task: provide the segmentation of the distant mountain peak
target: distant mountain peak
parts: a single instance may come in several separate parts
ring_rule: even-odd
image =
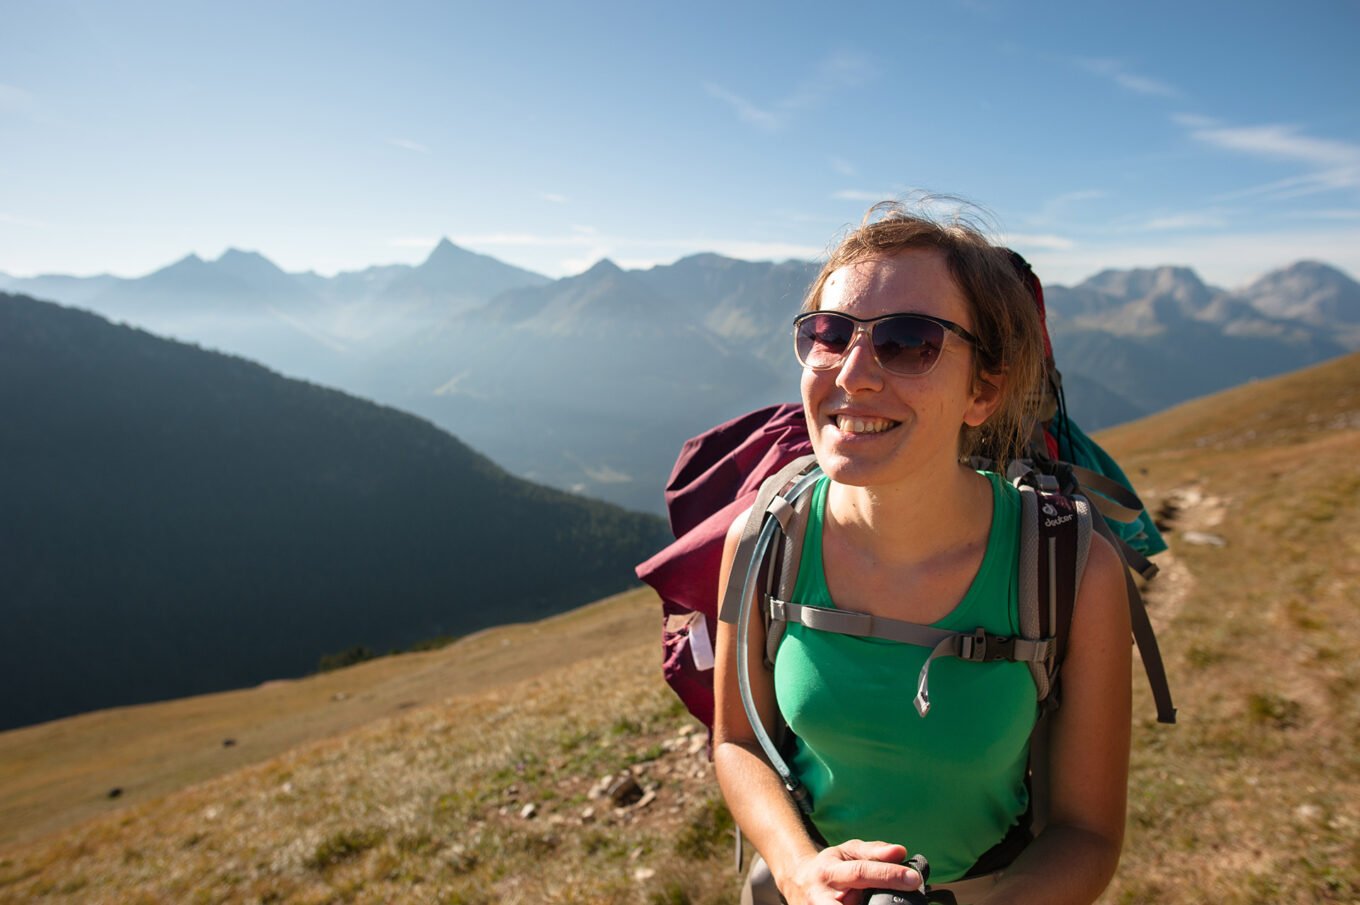
[[[266,257],[260,253],[255,251],[239,249],[234,247],[229,247],[217,259],[216,263],[228,262],[236,260],[259,261],[269,261]]]
[[[609,258],[607,257],[601,259],[582,275],[595,276],[601,276],[622,273],[622,269]]]
[[[1255,308],[1271,316],[1297,319],[1318,326],[1345,324],[1360,325],[1360,284],[1343,271],[1322,262],[1305,260],[1264,275],[1241,293]]]
[[[423,263],[417,267],[417,271],[456,273],[462,276],[474,272],[498,274],[501,280],[508,280],[510,285],[535,284],[548,282],[547,278],[533,272],[504,262],[492,256],[467,249],[454,243],[447,237],[442,237]]]
[[[1305,278],[1330,282],[1354,283],[1354,279],[1347,273],[1327,263],[1315,260],[1300,260],[1286,267],[1264,275],[1257,280],[1255,284],[1265,284],[1283,279]]]
[[[262,276],[273,277],[287,275],[273,261],[258,252],[227,248],[213,264],[218,267],[239,275],[257,278]]]
[[[442,263],[481,257],[485,257],[454,244],[448,237],[441,237],[424,262],[421,266],[432,265],[437,266]]]
[[[207,262],[196,253],[192,252],[150,275],[163,274],[178,274],[202,271],[208,268]]]

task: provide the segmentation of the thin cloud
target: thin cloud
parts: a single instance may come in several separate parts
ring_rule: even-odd
[[[410,248],[431,249],[438,244],[439,239],[436,237],[395,237],[387,240],[387,245],[395,247]]]
[[[558,193],[543,193],[541,196],[542,200],[556,204],[565,204],[569,201],[566,196]]]
[[[1267,125],[1254,127],[1220,128],[1205,127],[1194,129],[1191,134],[1196,140],[1229,150],[1304,162],[1322,166],[1352,166],[1360,162],[1360,146],[1339,141],[1316,138],[1301,134],[1297,127],[1289,125]]]
[[[1105,58],[1083,58],[1077,60],[1077,65],[1088,72],[1110,80],[1130,92],[1146,96],[1180,98],[1182,94],[1179,89],[1161,80],[1130,71],[1121,61]]]
[[[879,192],[851,189],[844,189],[832,193],[830,197],[834,200],[874,203],[893,198],[895,194],[888,192]]]
[[[1218,200],[1258,197],[1285,199],[1323,192],[1360,189],[1360,145],[1306,134],[1296,125],[1282,124],[1238,127],[1228,126],[1200,117],[1183,114],[1172,118],[1187,129],[1191,140],[1228,152],[1301,164],[1309,170],[1301,174],[1219,195]]]
[[[787,125],[798,113],[819,108],[841,91],[858,86],[871,78],[874,70],[868,58],[862,55],[842,50],[823,58],[816,64],[811,75],[795,85],[791,92],[768,106],[761,106],[721,85],[706,81],[703,87],[712,96],[729,105],[742,121],[768,131],[776,131]]]
[[[1181,230],[1222,228],[1230,224],[1222,214],[1204,212],[1186,212],[1151,218],[1144,223],[1141,228],[1146,231],[1174,231]]]
[[[409,151],[425,154],[430,153],[430,149],[425,145],[408,139],[396,138],[390,138],[386,141],[391,145]]]
[[[829,161],[832,170],[842,176],[849,177],[855,177],[857,173],[853,165],[848,161],[842,158],[836,157],[832,157]]]
[[[706,81],[704,88],[712,96],[729,105],[743,122],[771,131],[779,128],[782,124],[782,117],[774,112],[761,108],[717,84]]]
[[[1034,234],[1017,233],[1006,235],[1003,239],[1004,244],[1022,248],[1052,251],[1066,251],[1076,247],[1076,243],[1071,239],[1063,236],[1051,234]]]
[[[818,107],[832,96],[844,89],[856,87],[868,79],[873,70],[867,58],[858,54],[841,51],[820,60],[811,77],[799,83],[791,94],[778,103],[781,108],[790,112]]]

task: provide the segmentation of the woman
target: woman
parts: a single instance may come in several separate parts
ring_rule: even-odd
[[[939,224],[882,204],[833,253],[809,292],[798,327],[802,401],[816,457],[826,476],[814,490],[795,601],[964,631],[1016,635],[1017,491],[996,475],[974,472],[959,460],[982,447],[1004,460],[1026,434],[1041,372],[1042,342],[1038,316],[1006,253],[967,226]],[[756,606],[752,608],[749,675],[756,707],[768,732],[781,714],[795,735],[789,763],[813,797],[809,828],[756,743],[737,691],[735,627],[721,623],[718,633],[714,763],[732,816],[759,851],[782,896],[790,903],[858,902],[864,889],[916,890],[922,879],[902,862],[917,851],[930,859],[932,887],[958,879],[1022,818],[1028,803],[1024,779],[1028,739],[1037,714],[1034,683],[1025,664],[942,661],[931,670],[931,713],[921,718],[912,706],[912,682],[929,652],[922,647],[787,627],[773,673],[762,667],[763,630]],[[970,901],[977,903],[1090,903],[1100,894],[1117,866],[1124,824],[1129,740],[1130,633],[1121,561],[1104,540],[1093,536],[1063,664],[1061,706],[1051,717],[1049,823],[1016,860]],[[727,534],[721,581],[726,587],[744,515]],[[902,331],[925,345],[892,345]]]

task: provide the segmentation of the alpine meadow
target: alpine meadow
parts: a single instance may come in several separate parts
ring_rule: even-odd
[[[432,652],[402,654],[315,676],[240,691],[88,714],[0,734],[0,902],[486,902],[717,903],[733,901],[741,880],[732,867],[732,832],[707,760],[704,734],[658,677],[658,603],[650,590],[636,590],[539,622],[489,629]],[[1100,433],[1097,439],[1125,464],[1171,544],[1146,592],[1180,708],[1178,726],[1157,725],[1145,686],[1136,675],[1128,836],[1119,873],[1102,903],[1250,903],[1266,900],[1351,903],[1360,895],[1360,761],[1355,744],[1360,706],[1360,353],[1285,376],[1251,383]]]

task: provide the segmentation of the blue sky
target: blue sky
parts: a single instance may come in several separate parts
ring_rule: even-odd
[[[192,251],[209,258],[232,246],[262,252],[287,270],[337,271],[422,259],[439,237],[552,276],[577,273],[605,255],[624,266],[647,266],[705,250],[751,259],[814,258],[875,199],[923,191],[958,194],[986,208],[996,233],[1032,259],[1047,282],[1073,283],[1103,268],[1187,264],[1212,283],[1233,287],[1302,257],[1322,259],[1360,276],[1360,8],[1357,2],[1015,2],[1004,0],[868,3],[549,3],[93,2],[0,0],[0,271],[21,276],[50,272],[140,276]]]

